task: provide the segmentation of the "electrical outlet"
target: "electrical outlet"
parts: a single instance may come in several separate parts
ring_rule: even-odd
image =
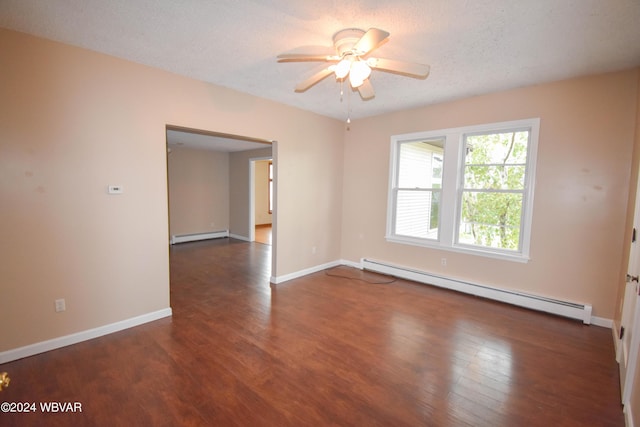
[[[441,258],[441,265],[446,267],[447,263],[447,259],[445,258]]]
[[[66,310],[66,306],[65,299],[59,299],[55,300],[55,311],[58,312],[62,312]]]

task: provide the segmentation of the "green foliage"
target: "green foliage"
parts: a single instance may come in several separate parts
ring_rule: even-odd
[[[526,160],[529,131],[524,131],[467,136],[461,219],[459,233],[459,242],[503,249],[518,250],[520,239],[520,227],[522,216],[522,206],[526,166]]]
[[[439,217],[440,195],[440,191],[434,191],[431,199],[430,218],[430,229],[437,229],[439,226]]]

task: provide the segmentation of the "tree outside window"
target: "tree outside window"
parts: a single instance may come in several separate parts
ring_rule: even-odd
[[[461,212],[458,230],[458,242],[468,244],[510,250],[519,250],[522,219],[527,153],[529,130],[507,132],[491,133],[465,136],[465,160],[463,174],[463,187],[461,193]]]

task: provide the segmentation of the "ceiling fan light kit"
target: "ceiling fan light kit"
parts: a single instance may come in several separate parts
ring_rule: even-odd
[[[362,85],[365,79],[369,77],[371,73],[371,69],[366,62],[361,60],[357,60],[352,63],[351,68],[349,74],[350,83],[352,87],[356,88]]]
[[[343,79],[349,74],[351,66],[351,58],[347,59],[343,59],[335,66],[334,70],[333,70],[336,76],[336,79]]]
[[[348,76],[350,86],[358,91],[363,101],[374,97],[375,93],[369,79],[373,69],[402,75],[415,78],[423,79],[428,76],[430,69],[428,65],[374,57],[368,57],[371,52],[386,42],[389,38],[390,33],[373,27],[366,31],[355,28],[348,28],[339,31],[333,35],[333,51],[325,54],[286,53],[278,56],[278,62],[304,62],[309,61],[328,62],[333,63],[322,69],[294,87],[296,92],[303,92],[329,76],[333,74],[338,81],[343,82]]]

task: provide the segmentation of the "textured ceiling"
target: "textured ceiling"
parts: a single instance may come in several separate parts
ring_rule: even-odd
[[[353,119],[485,93],[577,76],[640,66],[640,0],[328,0],[0,0],[0,26],[94,50],[277,101],[327,116],[344,119],[349,107]],[[340,84],[330,77],[303,93],[294,93],[294,86],[317,69],[318,63],[278,63],[275,56],[302,46],[317,45],[331,46],[333,33],[346,27],[368,28],[375,27],[391,32],[390,40],[374,52],[376,56],[429,64],[432,73],[425,81],[377,71],[370,77],[377,94],[374,99],[362,102],[356,91],[340,101]]]

